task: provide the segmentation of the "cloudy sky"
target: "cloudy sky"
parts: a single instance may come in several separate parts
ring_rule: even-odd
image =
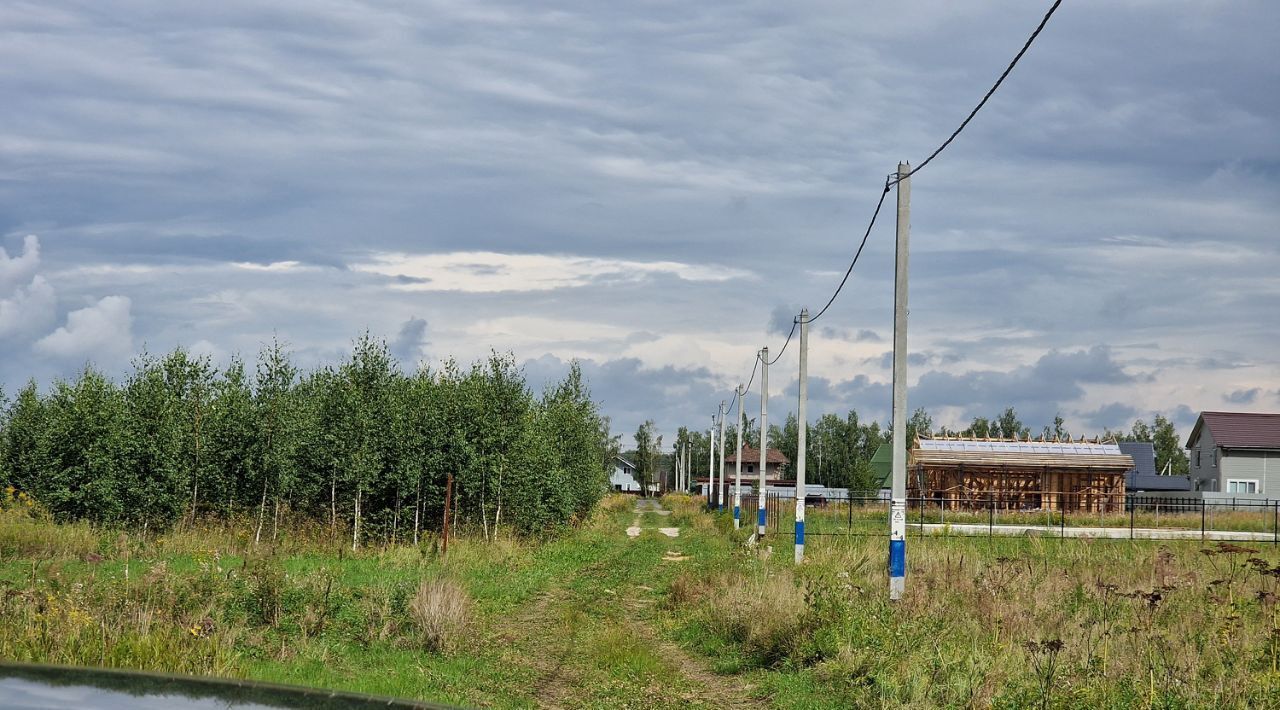
[[[89,360],[119,378],[134,352],[185,346],[222,363],[279,335],[305,367],[337,361],[364,328],[386,337],[406,366],[511,350],[538,384],[579,358],[616,430],[628,433],[647,417],[669,432],[681,424],[704,426],[719,401],[748,376],[760,345],[780,346],[793,312],[825,303],[853,252],[886,176],[900,160],[920,161],[958,124],[1037,24],[1048,2],[917,0],[898,2],[575,2],[231,0],[193,5],[149,0],[64,2],[9,0],[0,9],[0,381],[10,393],[26,379],[71,376]],[[910,401],[951,425],[1013,405],[1036,428],[1061,411],[1073,431],[1090,434],[1161,410],[1187,428],[1198,409],[1280,410],[1280,4],[1266,0],[1068,0],[1006,84],[953,147],[913,179]],[[847,289],[812,332],[812,411],[888,417],[893,237],[892,196]],[[796,359],[791,348],[771,371],[772,415],[794,409]]]

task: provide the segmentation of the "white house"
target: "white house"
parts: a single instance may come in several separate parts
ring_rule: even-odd
[[[610,485],[615,491],[629,493],[637,493],[641,492],[641,487],[635,476],[637,469],[635,465],[620,456],[614,456],[614,469],[610,477]]]

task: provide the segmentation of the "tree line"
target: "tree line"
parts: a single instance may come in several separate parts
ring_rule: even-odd
[[[880,486],[879,476],[871,469],[870,461],[881,444],[892,444],[892,427],[861,419],[854,409],[843,417],[828,413],[807,425],[806,480],[810,483],[867,492]],[[1024,439],[1035,436],[1063,440],[1071,436],[1061,415],[1036,431],[1022,421],[1013,406],[992,417],[974,417],[964,429],[933,428],[933,419],[925,408],[917,408],[907,422],[907,440],[909,447],[919,433],[941,435]],[[1100,436],[1103,440],[1152,442],[1155,452],[1157,472],[1181,475],[1188,474],[1188,459],[1173,423],[1161,414],[1156,414],[1152,424],[1138,418],[1127,432],[1107,430]],[[769,447],[779,450],[791,462],[782,467],[783,478],[793,478],[798,445],[798,422],[794,413],[788,413],[782,425],[769,424]],[[691,468],[695,477],[707,475],[712,440],[708,431],[679,427],[673,449],[687,446],[692,453]],[[759,428],[750,417],[744,430],[744,444],[753,448],[759,447]],[[729,454],[736,451],[736,423],[730,418],[725,423],[725,452]],[[662,468],[666,473],[674,469],[674,454],[667,452]],[[648,430],[652,430],[653,422],[646,422]]]
[[[341,364],[302,372],[279,341],[262,349],[253,371],[239,358],[220,371],[206,358],[178,349],[164,356],[141,355],[121,385],[89,366],[73,380],[58,380],[43,392],[33,380],[7,400],[0,391],[0,486],[26,492],[60,521],[84,520],[107,525],[159,530],[204,517],[244,524],[256,542],[280,535],[282,516],[301,516],[351,536],[353,548],[365,541],[417,540],[421,531],[441,528],[448,477],[452,473],[452,524],[475,527],[489,537],[502,525],[530,535],[584,518],[604,493],[613,440],[575,362],[564,379],[534,397],[512,355],[496,355],[465,368],[450,360],[439,368],[403,373],[384,342],[364,335]]]

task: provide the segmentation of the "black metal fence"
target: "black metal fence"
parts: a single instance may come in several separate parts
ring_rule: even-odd
[[[1244,541],[1280,544],[1280,499],[1171,497],[1130,494],[1101,501],[1096,495],[1084,501],[1069,493],[1043,496],[1047,505],[1034,509],[1010,505],[998,498],[952,497],[908,497],[908,535],[921,536],[1028,536],[1062,538]],[[805,536],[885,536],[888,531],[889,501],[883,497],[853,494],[846,496],[807,496]],[[765,496],[766,534],[794,536],[795,497],[771,491]],[[755,526],[759,501],[755,494],[742,496],[741,514],[744,526]],[[732,498],[726,501],[725,510],[732,511]]]

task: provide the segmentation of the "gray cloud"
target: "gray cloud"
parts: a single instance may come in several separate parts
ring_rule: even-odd
[[[1137,378],[1129,374],[1115,361],[1109,348],[1099,345],[1088,349],[1067,352],[1052,350],[1030,365],[1017,367],[1007,371],[979,370],[958,374],[934,369],[923,374],[912,392],[913,404],[932,408],[944,406],[959,407],[970,413],[987,416],[1008,406],[1014,406],[1028,422],[1050,421],[1063,404],[1077,400],[1085,393],[1084,384],[1123,384],[1135,382]]]
[[[778,335],[785,337],[791,334],[801,308],[785,305],[777,305],[772,311],[766,329],[767,334]]]
[[[428,327],[427,320],[415,317],[411,317],[402,324],[396,337],[389,344],[389,349],[393,357],[412,368],[424,355],[424,347],[428,344],[426,338]]]
[[[1253,388],[1236,390],[1223,395],[1223,400],[1229,403],[1236,404],[1251,404],[1255,402],[1263,390],[1259,386]]]
[[[864,328],[860,329],[834,328],[836,327],[823,326],[819,328],[819,332],[824,338],[856,343],[875,343],[884,342],[885,339],[873,330]]]
[[[1132,423],[1138,412],[1136,408],[1120,402],[1113,402],[1091,411],[1083,412],[1079,415],[1097,432],[1106,429],[1121,430],[1126,429]]]
[[[432,356],[479,357],[492,346],[537,361],[581,357],[598,368],[609,411],[621,419],[703,416],[744,373],[763,323],[775,351],[797,308],[777,304],[821,304],[838,281],[886,175],[903,156],[918,160],[955,126],[1038,19],[1041,8],[1009,0],[981,4],[923,1],[852,8],[817,2],[761,6],[712,0],[693,4],[521,3],[492,0],[405,5],[224,2],[200,7],[144,0],[59,6],[16,4],[1,9],[0,90],[7,105],[0,132],[0,330],[0,384],[71,373],[78,364],[32,350],[71,312],[113,296],[129,298],[134,340],[156,349],[201,342],[217,353],[252,353],[275,332],[294,343],[304,366],[338,356],[363,329],[394,335],[416,318],[430,323]],[[911,352],[915,369],[926,369],[911,400],[985,414],[1012,402],[1050,418],[1059,401],[1091,413],[1132,393],[1140,409],[1213,406],[1242,381],[1269,391],[1280,387],[1274,314],[1280,307],[1274,234],[1280,219],[1280,79],[1272,69],[1280,6],[1178,1],[1159,14],[1145,0],[1122,0],[1061,11],[982,115],[913,185]],[[603,280],[588,267],[564,289],[470,292],[447,289],[439,274],[371,274],[354,268],[389,253],[435,258],[474,252],[622,265],[667,262],[710,270],[722,280],[683,279],[678,271]],[[820,376],[855,371],[892,330],[892,220],[884,215],[839,301],[822,320],[812,360]],[[823,407],[881,397],[870,383],[844,392],[831,383]],[[38,254],[22,244],[29,233],[41,235]],[[61,345],[80,342],[66,319]],[[1101,356],[1084,345],[1113,343]]]
[[[608,361],[579,360],[579,364],[593,396],[611,418],[613,432],[629,436],[647,419],[654,419],[661,431],[672,431],[680,425],[696,427],[707,426],[726,390],[707,368],[647,367],[634,357]],[[531,385],[537,391],[563,378],[568,371],[570,362],[548,355],[525,361],[522,366]],[[754,398],[748,400],[746,412],[753,412],[751,405]]]

